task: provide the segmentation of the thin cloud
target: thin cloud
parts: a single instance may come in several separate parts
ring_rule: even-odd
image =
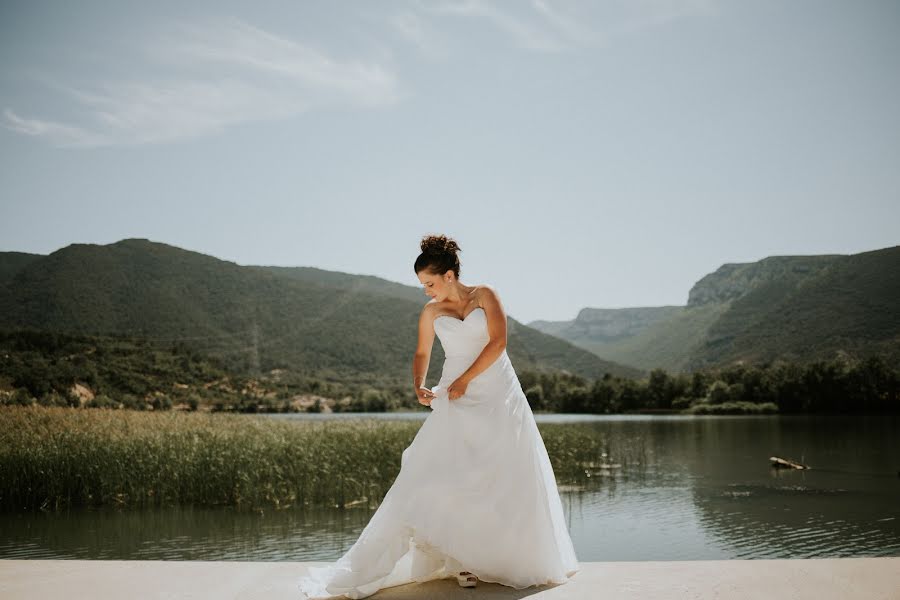
[[[53,140],[60,146],[93,146],[105,144],[105,139],[97,134],[80,128],[56,122],[44,120],[23,118],[18,115],[8,107],[4,111],[4,121],[2,125],[9,130],[31,137],[41,137]]]
[[[403,11],[390,17],[388,21],[393,30],[408,42],[417,48],[423,54],[430,57],[446,56],[447,52],[445,47],[434,30],[427,25],[423,18],[411,11]]]
[[[592,29],[576,18],[561,11],[550,2],[543,0],[533,0],[532,5],[537,13],[565,39],[572,45],[591,45],[604,38],[599,31]]]
[[[467,1],[435,5],[429,5],[430,12],[437,15],[465,17],[486,20],[511,37],[520,46],[524,48],[537,51],[554,52],[564,49],[565,45],[557,35],[547,31],[538,24],[536,25],[502,10],[495,5],[481,0],[465,0]]]
[[[13,107],[6,107],[0,120],[2,127],[23,135],[44,139],[55,145],[84,147],[168,142],[214,134],[236,124],[290,118],[321,108],[370,109],[393,105],[405,97],[388,55],[378,59],[340,56],[263,29],[232,17],[202,22],[176,23],[137,49],[145,60],[143,76],[130,80],[110,80],[93,85],[68,86],[58,79],[44,83],[51,89],[60,90],[73,109],[82,113],[78,119],[25,115]],[[412,2],[387,19],[385,34],[398,34],[427,56],[449,58],[454,43],[463,43],[463,37],[454,40],[452,32],[439,26],[449,19],[487,23],[504,38],[526,51],[555,53],[588,48],[665,25],[677,19],[713,13],[717,6],[714,0],[632,0],[606,3],[533,0],[528,4],[467,0],[460,2]]]
[[[631,11],[621,22],[610,24],[609,33],[613,35],[630,35],[661,26],[677,19],[698,16],[708,16],[714,14],[719,6],[714,0],[681,0],[676,2],[668,0],[635,0],[627,6]]]
[[[416,22],[409,17],[395,24],[411,39],[422,45],[428,42],[421,37],[422,23],[429,18],[438,20],[452,17],[486,21],[521,48],[532,51],[554,53],[608,44],[614,38],[636,34],[668,23],[679,18],[711,14],[716,10],[715,0],[630,0],[618,2],[561,2],[550,0],[532,0],[531,4],[492,2],[485,0],[463,0],[439,4],[417,3],[406,13],[419,20],[414,29],[410,26]]]
[[[9,107],[4,112],[4,126],[22,134],[43,138],[55,145],[86,147],[171,142],[219,132],[232,125],[247,122],[288,118],[322,107],[374,108],[392,104],[400,99],[398,79],[386,65],[355,60],[340,60],[312,47],[273,34],[236,19],[228,19],[198,24],[179,24],[144,49],[148,57],[182,76],[176,77],[108,82],[86,89],[54,84],[74,99],[90,124],[80,125],[20,116]]]
[[[178,27],[181,33],[178,37],[153,44],[147,51],[161,59],[176,62],[186,60],[197,63],[214,63],[233,68],[245,68],[261,74],[281,78],[351,104],[374,106],[393,103],[397,98],[397,83],[395,75],[383,65],[352,60],[342,61],[333,58],[314,48],[270,33],[231,17],[211,27],[183,23]]]

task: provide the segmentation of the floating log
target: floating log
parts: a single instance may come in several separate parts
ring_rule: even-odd
[[[777,468],[804,469],[809,469],[810,467],[806,465],[779,457],[773,456],[770,459],[772,467]]]

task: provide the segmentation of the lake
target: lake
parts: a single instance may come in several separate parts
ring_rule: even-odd
[[[608,440],[611,451],[606,463],[591,472],[588,486],[561,485],[560,493],[578,558],[582,561],[670,560],[879,556],[900,556],[900,417],[778,416],[652,416],[536,415],[538,423],[561,423]],[[151,560],[334,561],[350,546],[371,517],[373,509],[295,509],[242,513],[234,510],[183,507],[124,511],[79,509],[57,514],[0,514],[0,558],[114,559]],[[246,415],[247,419],[424,419],[428,412],[415,413],[318,415]],[[773,455],[805,462],[811,470],[773,470],[768,459]],[[614,455],[627,452],[627,459]]]

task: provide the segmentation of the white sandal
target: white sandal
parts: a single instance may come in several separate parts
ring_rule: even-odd
[[[459,585],[462,587],[476,587],[477,577],[473,574],[467,571],[464,571],[455,573],[455,575]]]

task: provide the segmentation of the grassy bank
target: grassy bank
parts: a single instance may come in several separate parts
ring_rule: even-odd
[[[134,507],[171,504],[228,505],[242,509],[285,508],[296,506],[377,506],[399,472],[401,452],[411,443],[422,422],[361,419],[284,421],[268,418],[227,414],[93,410],[36,406],[0,408],[0,506],[5,510],[45,509],[52,510],[82,506],[109,506]],[[641,445],[618,451],[589,431],[558,424],[541,424],[540,429],[560,483],[583,487],[620,474],[625,467],[643,462]]]

